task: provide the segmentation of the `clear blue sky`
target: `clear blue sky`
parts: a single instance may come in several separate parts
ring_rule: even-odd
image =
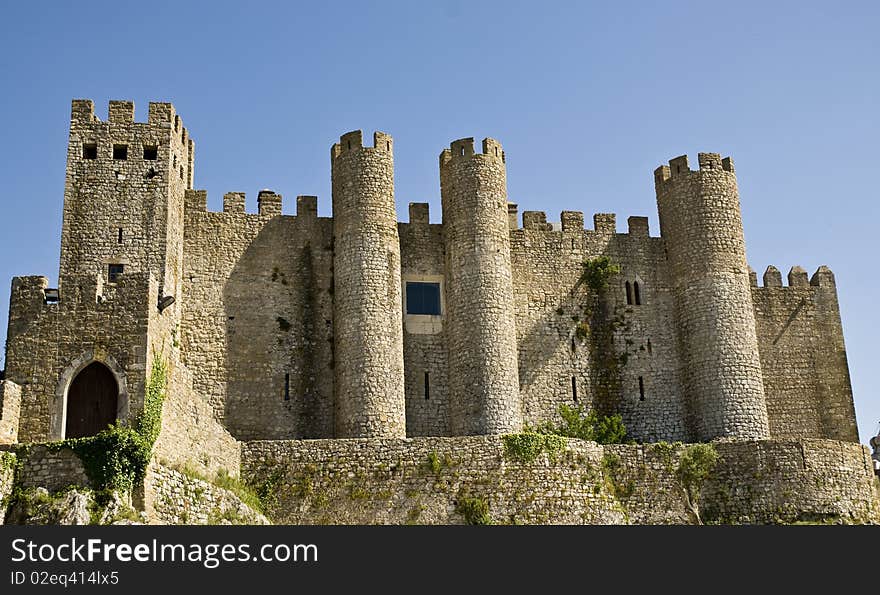
[[[195,187],[209,190],[209,208],[219,209],[223,192],[244,190],[253,211],[258,190],[267,186],[285,195],[289,212],[296,194],[318,194],[321,216],[330,215],[329,147],[339,134],[354,129],[387,131],[395,137],[396,197],[401,220],[410,201],[430,201],[433,221],[439,221],[438,152],[452,140],[466,136],[499,138],[508,154],[509,196],[523,210],[546,210],[552,220],[564,209],[617,213],[621,223],[630,215],[650,215],[652,233],[658,233],[652,170],[677,154],[710,151],[733,156],[738,173],[750,264],[760,273],[770,263],[785,272],[797,263],[810,271],[825,263],[836,273],[862,441],[866,441],[880,421],[876,376],[880,286],[877,271],[878,172],[877,145],[880,134],[880,2],[618,2],[526,3],[485,1],[308,3],[116,2],[6,2],[0,10],[0,111],[5,114],[0,155],[0,341],[5,340],[9,280],[13,275],[44,274],[56,282],[70,99],[92,98],[102,119],[109,99],[134,99],[138,119],[145,120],[148,101],[173,101],[196,142]]]

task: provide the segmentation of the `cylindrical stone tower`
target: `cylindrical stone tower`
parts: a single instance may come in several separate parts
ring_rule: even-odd
[[[744,239],[737,184],[732,160],[713,153],[699,153],[699,171],[690,171],[686,156],[677,157],[655,171],[655,183],[662,236],[665,242],[676,309],[679,343],[682,348],[682,375],[684,396],[689,406],[689,423],[693,439],[704,441],[722,437],[756,439],[770,437]]]
[[[440,156],[441,193],[446,255],[447,342],[449,373],[449,406],[450,428],[453,435],[493,434],[516,432],[523,427],[518,377],[517,346],[510,249],[505,160],[501,145],[493,139],[483,139],[483,154],[475,154],[473,138],[456,140]]]
[[[400,251],[394,196],[392,137],[380,132],[374,133],[374,147],[363,147],[361,130],[345,134],[331,150],[334,251],[334,304],[336,437],[405,437],[405,418]]]

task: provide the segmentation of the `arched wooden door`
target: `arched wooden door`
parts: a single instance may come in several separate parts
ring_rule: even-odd
[[[79,372],[72,382],[68,390],[67,401],[66,428],[65,438],[75,438],[95,435],[115,421],[117,412],[118,385],[110,370],[101,363],[94,362]]]

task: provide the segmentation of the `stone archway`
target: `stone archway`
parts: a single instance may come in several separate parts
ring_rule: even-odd
[[[50,439],[58,440],[73,436],[67,436],[68,398],[75,379],[87,368],[97,363],[110,375],[115,383],[116,391],[115,407],[116,411],[113,420],[125,424],[129,422],[129,411],[130,405],[125,370],[110,356],[101,350],[89,349],[73,360],[61,374],[57,385],[50,412]],[[111,414],[107,413],[105,417],[109,418]]]
[[[74,438],[92,436],[105,429],[116,421],[117,412],[118,386],[114,376],[104,364],[96,361],[86,366],[75,376],[68,389],[65,417],[65,438]]]

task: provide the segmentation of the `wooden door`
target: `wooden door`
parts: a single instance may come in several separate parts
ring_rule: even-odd
[[[74,438],[96,435],[116,420],[118,389],[116,381],[109,369],[102,364],[95,362],[85,368],[75,377],[68,390],[65,438]]]

